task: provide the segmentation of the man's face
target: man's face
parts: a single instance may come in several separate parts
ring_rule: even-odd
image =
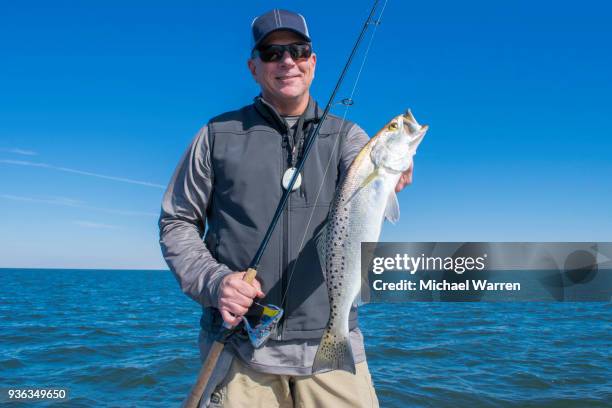
[[[264,97],[273,103],[280,104],[309,96],[309,88],[314,77],[316,61],[316,56],[314,53],[307,59],[302,59],[295,62],[286,50],[280,61],[272,62],[264,62],[259,58],[249,59],[248,65],[253,77],[260,86]],[[283,45],[294,43],[305,42],[300,36],[290,31],[284,31],[280,30],[272,33],[265,39],[262,45],[268,45],[272,44]]]

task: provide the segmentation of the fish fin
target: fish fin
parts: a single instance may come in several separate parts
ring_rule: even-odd
[[[359,290],[355,296],[355,297],[352,303],[353,306],[356,307],[362,306],[369,298],[367,291],[369,287],[368,284],[367,277],[364,277],[363,274],[360,274],[360,285]]]
[[[364,265],[371,265],[372,260],[375,252],[378,245],[377,243],[371,243],[368,245],[362,245],[361,252],[360,268],[361,272],[361,277],[360,275],[361,283],[360,290],[355,301],[356,306],[360,306],[364,304],[370,303],[371,299],[371,291],[369,271],[367,267],[363,268]]]
[[[357,307],[361,306],[365,303],[363,300],[361,292],[361,288],[360,291],[356,296],[353,302],[353,306]],[[363,278],[361,281],[361,282],[363,286],[364,281]]]
[[[386,206],[384,215],[387,220],[394,224],[399,220],[400,216],[399,202],[398,201],[397,196],[394,191],[391,191],[388,198]]]
[[[322,226],[321,230],[317,234],[314,238],[316,248],[320,263],[324,276],[326,276],[326,254],[327,234],[327,230],[328,222],[325,222]]]
[[[371,296],[370,295],[370,290],[369,281],[367,276],[361,276],[360,285],[361,283],[360,289],[353,302],[353,306],[357,307],[361,306],[365,304],[370,303]]]
[[[312,370],[312,374],[336,370],[340,369],[354,374],[356,373],[354,360],[351,345],[349,340],[348,333],[345,335],[334,333],[327,327],[322,338],[313,363]]]
[[[360,186],[360,189],[365,187],[376,178],[379,174],[378,167],[374,169],[362,183]]]

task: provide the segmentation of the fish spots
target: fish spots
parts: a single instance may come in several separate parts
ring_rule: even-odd
[[[334,368],[339,368],[335,365],[339,362],[342,362],[345,354],[347,350],[347,344],[341,341],[341,339],[337,335],[326,332],[322,342],[320,351],[325,360],[330,360],[334,362]]]

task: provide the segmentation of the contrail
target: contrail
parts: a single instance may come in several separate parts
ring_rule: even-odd
[[[19,148],[0,148],[0,151],[17,154],[30,156],[34,156],[38,155],[38,153],[33,151],[21,149]]]
[[[0,163],[24,166],[44,168],[77,174],[99,178],[121,182],[162,189],[166,189],[166,186],[159,184],[148,182],[119,177],[110,176],[79,170],[56,166],[44,163],[40,163],[27,161],[17,160],[0,159]]]
[[[135,216],[158,217],[159,213],[139,211],[120,210],[97,207],[90,206],[85,204],[81,201],[60,197],[49,199],[43,199],[5,194],[0,194],[0,198],[9,199],[9,200],[18,201],[56,205],[71,207],[103,212],[112,214],[128,216]]]
[[[76,220],[78,221],[74,221],[75,224],[81,226],[81,227],[97,229],[121,229],[121,227],[116,225],[105,224],[101,223],[86,221],[80,221]]]

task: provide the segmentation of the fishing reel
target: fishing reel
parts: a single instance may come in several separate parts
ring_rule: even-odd
[[[248,314],[242,317],[244,328],[250,341],[254,348],[259,348],[264,345],[271,335],[275,334],[279,322],[283,315],[283,309],[274,305],[264,305],[254,302]]]
[[[228,341],[230,337],[237,335],[243,338],[248,338],[254,348],[259,348],[263,346],[272,335],[276,334],[276,330],[279,322],[283,315],[283,309],[274,305],[264,305],[254,302],[246,315],[242,316],[243,325],[230,326],[224,321],[223,328],[218,334],[217,341],[224,344]]]

